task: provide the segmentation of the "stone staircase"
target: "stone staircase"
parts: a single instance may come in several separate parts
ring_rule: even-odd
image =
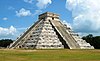
[[[71,34],[68,34],[68,33],[61,22],[57,20],[50,20],[52,24],[62,37],[66,42],[68,45],[70,49],[80,49],[80,46],[74,41],[76,40],[69,35]]]
[[[26,30],[23,34],[18,37],[16,41],[15,41],[11,44],[10,44],[9,48],[13,49],[16,48],[30,48],[35,49],[33,48],[40,49],[47,49],[51,48],[49,49],[62,48],[77,49],[94,49],[94,47],[92,46],[84,40],[82,39],[69,28],[62,23],[59,18],[59,15],[55,14],[56,13],[47,12],[45,13],[44,13],[40,15],[39,16],[39,20],[31,26],[30,27],[30,28]]]

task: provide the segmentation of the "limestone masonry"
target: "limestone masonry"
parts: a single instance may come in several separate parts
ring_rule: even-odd
[[[62,23],[59,18],[59,15],[54,13],[49,12],[45,12],[47,13],[44,13],[40,15],[39,16],[38,21],[34,24],[28,29],[20,36],[18,37],[16,41],[15,41],[11,44],[10,44],[9,48],[13,49],[18,48],[33,49],[62,49],[66,48],[71,49],[94,49],[94,47],[92,46],[84,40],[80,38],[78,34],[74,33],[68,26],[67,28],[67,25]]]

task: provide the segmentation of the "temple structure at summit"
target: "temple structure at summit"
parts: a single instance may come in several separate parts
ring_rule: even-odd
[[[72,28],[67,27],[67,25],[62,23],[60,19],[58,18],[60,18],[58,14],[53,13],[49,12],[45,12],[47,13],[40,14],[37,22],[35,23],[20,36],[15,40],[17,41],[15,41],[11,44],[10,44],[9,48],[14,49],[18,48],[33,49],[62,49],[66,48],[71,49],[94,49],[94,47],[92,46],[84,40],[80,38],[78,34],[74,33],[71,29]]]

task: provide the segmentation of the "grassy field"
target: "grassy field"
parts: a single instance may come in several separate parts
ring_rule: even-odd
[[[71,50],[67,49],[55,50],[14,50],[0,49],[0,61],[100,61],[100,50]]]

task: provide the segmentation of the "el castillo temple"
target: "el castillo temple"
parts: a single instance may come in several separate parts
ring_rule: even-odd
[[[71,28],[69,27],[67,27],[67,25],[62,23],[58,14],[53,13],[49,12],[45,12],[45,13],[39,15],[38,20],[37,22],[36,22],[29,28],[20,36],[15,40],[17,41],[15,41],[11,44],[10,44],[9,48],[12,49],[22,48],[25,49],[94,49],[94,47],[92,46],[84,40],[80,38],[78,34],[73,32]]]

